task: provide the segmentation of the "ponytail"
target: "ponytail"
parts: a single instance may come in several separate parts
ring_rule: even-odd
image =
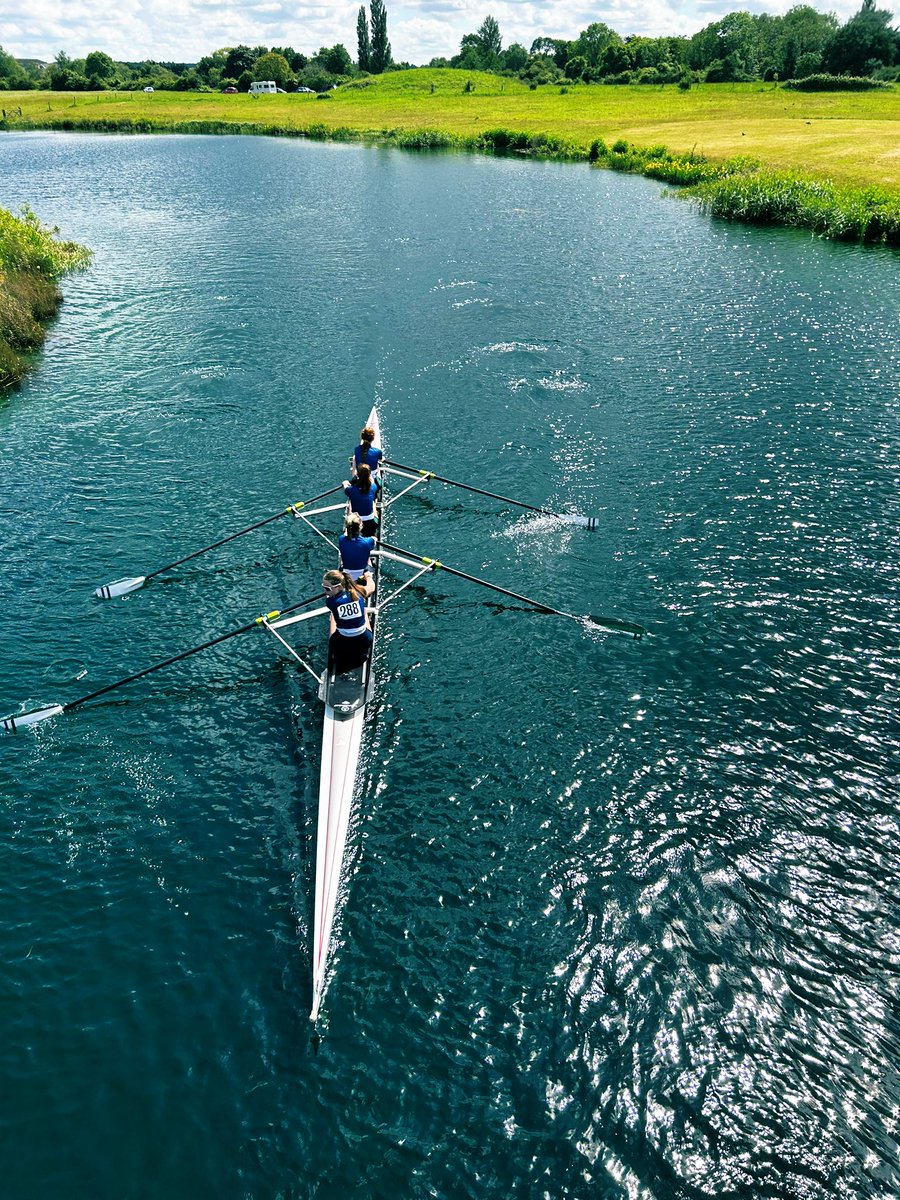
[[[371,469],[366,463],[360,463],[357,468],[357,477],[356,482],[361,492],[368,493],[372,486]]]

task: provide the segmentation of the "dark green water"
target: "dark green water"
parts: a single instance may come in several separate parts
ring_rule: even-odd
[[[65,283],[66,303],[28,386],[0,403],[0,712],[73,698],[316,589],[323,552],[294,522],[279,522],[112,604],[91,598],[97,584],[152,569],[340,479],[358,428],[376,398],[394,457],[537,503],[601,516],[594,534],[437,488],[394,512],[394,541],[572,611],[616,614],[649,627],[643,642],[594,634],[438,576],[385,611],[379,686],[353,835],[354,864],[317,1055],[310,1045],[310,917],[320,714],[309,687],[254,633],[1,744],[2,1194],[12,1200],[370,1197],[508,1198],[895,1197],[900,1189],[898,762],[898,258],[781,232],[714,225],[648,182],[567,166],[241,139],[4,135],[0,143],[0,205],[25,203],[96,252],[92,270]]]

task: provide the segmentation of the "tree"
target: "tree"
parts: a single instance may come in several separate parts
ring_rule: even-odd
[[[387,14],[383,0],[371,0],[370,9],[371,42],[370,51],[370,71],[374,74],[380,74],[392,65],[391,48],[387,33]]]
[[[95,78],[100,81],[107,81],[113,79],[117,73],[116,65],[109,55],[101,51],[92,51],[87,56],[85,62],[85,75],[89,78]]]
[[[501,55],[502,64],[505,69],[514,72],[518,72],[524,69],[527,63],[528,55],[524,46],[518,43],[511,43]]]
[[[361,72],[368,72],[369,68],[371,51],[368,25],[365,6],[359,8],[357,23],[358,67]]]
[[[613,75],[618,75],[631,70],[634,64],[628,46],[614,43],[607,46],[602,52],[597,68],[601,77]]]
[[[820,69],[822,53],[826,44],[838,28],[838,22],[832,14],[823,14],[808,5],[797,5],[789,10],[779,21],[773,63],[780,79],[801,78]],[[818,59],[812,70],[808,69],[812,60],[811,55]],[[805,65],[799,66],[802,58]]]
[[[292,71],[297,72],[307,65],[308,60],[306,56],[289,46],[283,47],[272,46],[270,52],[281,54],[287,61]]]
[[[900,34],[890,27],[894,16],[890,11],[875,9],[875,0],[864,0],[860,11],[841,28],[837,30],[824,48],[824,59],[826,67],[834,73],[862,75],[880,65],[891,65],[900,58]]]
[[[30,88],[31,84],[24,70],[14,57],[7,53],[0,46],[0,80],[5,88],[11,89]]]
[[[173,90],[178,91],[196,91],[204,89],[204,81],[196,69],[191,69],[178,77]]]
[[[330,48],[321,48],[315,57],[314,62],[320,64],[326,71],[335,76],[345,76],[352,73],[352,61],[348,52],[344,46],[340,43]]]
[[[596,67],[604,50],[610,45],[615,44],[621,45],[622,41],[620,36],[602,22],[596,22],[589,25],[587,29],[581,32],[577,40],[571,45],[571,56],[582,56],[591,67]]]
[[[267,52],[256,59],[251,71],[254,81],[273,80],[277,86],[285,90],[295,83],[295,76],[283,55],[272,52]]]
[[[245,72],[251,72],[257,56],[247,45],[240,45],[227,50],[225,62],[223,68],[223,73],[232,77],[239,77]]]
[[[487,15],[483,21],[476,34],[485,64],[494,64],[501,53],[502,45],[499,24],[493,16]]]
[[[546,37],[534,39],[530,49],[530,56],[539,56],[552,58],[554,65],[562,71],[567,60],[569,43],[563,39],[554,39]]]
[[[565,68],[565,73],[566,77],[572,80],[582,79],[589,69],[589,65],[586,59],[583,55],[574,55],[567,60]]]
[[[212,54],[203,56],[196,65],[197,72],[206,83],[215,86],[222,81],[225,70],[227,55],[227,50],[215,50]]]

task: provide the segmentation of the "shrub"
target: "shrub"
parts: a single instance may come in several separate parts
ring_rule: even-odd
[[[825,74],[816,74],[803,79],[788,80],[782,85],[786,89],[810,92],[817,91],[847,91],[892,90],[890,84],[871,77],[856,77]]]

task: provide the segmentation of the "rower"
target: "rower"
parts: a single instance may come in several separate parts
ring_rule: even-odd
[[[360,444],[355,448],[351,463],[352,469],[357,470],[363,464],[369,466],[370,470],[377,475],[379,471],[383,456],[383,452],[381,448],[374,445],[375,431],[372,427],[366,426],[360,432]]]
[[[339,540],[339,549],[342,569],[354,582],[364,576],[363,582],[368,583],[367,575],[370,569],[370,556],[375,546],[375,537],[362,537],[362,520],[357,513],[350,513],[345,520],[345,531]]]
[[[367,579],[363,581],[353,581],[344,571],[330,570],[324,574],[322,582],[326,606],[330,611],[329,659],[333,662],[337,674],[349,671],[363,664],[367,658],[373,639],[369,615],[366,610],[366,600],[374,590],[374,585]]]
[[[343,480],[344,491],[349,500],[352,511],[360,516],[362,523],[362,536],[371,538],[377,531],[377,522],[375,503],[381,488],[377,478],[373,477],[369,466],[361,463],[352,481]]]

